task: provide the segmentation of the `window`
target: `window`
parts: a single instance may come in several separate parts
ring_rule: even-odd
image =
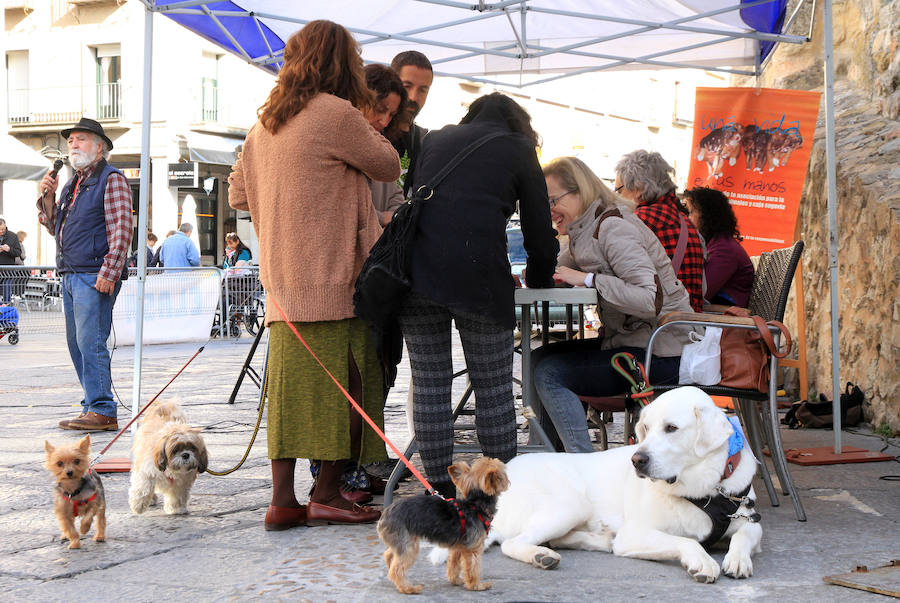
[[[202,78],[201,81],[201,121],[206,122],[219,122],[218,103],[219,63],[223,55],[220,55],[207,52],[203,52],[202,56],[201,67]]]
[[[7,83],[8,113],[8,123],[13,124],[26,123],[30,121],[29,102],[29,62],[28,51],[11,51],[6,53]]]
[[[96,63],[96,89],[97,109],[96,114],[98,120],[111,119],[117,119],[121,117],[121,53],[119,44],[98,46],[94,48]]]

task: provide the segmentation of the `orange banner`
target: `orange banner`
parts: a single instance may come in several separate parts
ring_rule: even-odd
[[[820,93],[804,91],[748,88],[698,88],[696,94],[693,151],[688,180],[688,188],[703,186],[719,189],[727,195],[737,216],[739,229],[744,238],[742,245],[751,256],[792,244],[800,199],[806,175],[818,112]]]

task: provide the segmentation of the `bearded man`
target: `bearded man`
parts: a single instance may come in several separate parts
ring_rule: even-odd
[[[113,145],[98,122],[83,117],[76,126],[60,132],[68,141],[69,161],[76,173],[64,186],[58,200],[55,195],[59,180],[48,172],[41,182],[42,197],[37,202],[40,222],[56,237],[58,273],[62,276],[62,289],[67,341],[71,358],[83,391],[82,412],[76,419],[60,421],[59,426],[64,429],[88,431],[117,430],[117,407],[111,391],[110,356],[106,344],[112,326],[112,310],[124,276],[133,233],[131,192],[124,174],[106,162]]]

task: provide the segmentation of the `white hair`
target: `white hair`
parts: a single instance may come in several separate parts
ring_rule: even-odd
[[[110,150],[109,146],[103,138],[97,134],[91,133],[97,143],[100,147],[103,158],[108,161],[110,156]]]

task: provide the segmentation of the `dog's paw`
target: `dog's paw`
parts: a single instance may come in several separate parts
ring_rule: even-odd
[[[532,565],[540,569],[550,570],[557,568],[561,560],[561,556],[553,550],[543,547],[539,547],[540,550],[533,555],[531,562]]]
[[[736,579],[743,579],[752,576],[753,570],[753,565],[750,556],[733,553],[729,551],[724,558],[722,566],[722,572],[728,577]]]
[[[466,587],[468,590],[477,591],[481,591],[490,589],[492,585],[490,582],[480,582],[473,584],[467,584]]]
[[[106,538],[98,534],[92,539],[96,542],[105,542],[106,540]]]
[[[704,551],[701,548],[698,554],[682,557],[682,565],[697,582],[710,584],[715,582],[719,576],[720,570],[719,565]]]
[[[423,586],[420,584],[416,585],[406,585],[402,587],[399,586],[397,587],[400,592],[406,594],[420,594],[422,590]]]
[[[68,546],[68,549],[80,549],[81,547],[80,540],[76,539],[72,540]]]

